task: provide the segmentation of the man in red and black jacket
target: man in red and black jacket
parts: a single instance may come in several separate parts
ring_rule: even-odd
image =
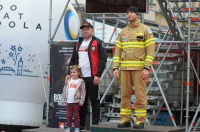
[[[80,127],[81,131],[86,131],[85,126],[85,120],[86,120],[88,96],[89,96],[91,102],[92,110],[92,124],[97,124],[99,123],[100,115],[100,102],[98,93],[99,87],[100,78],[105,68],[105,67],[107,60],[107,55],[106,50],[103,46],[104,42],[99,39],[93,36],[93,31],[94,33],[93,27],[89,22],[85,22],[80,28],[83,37],[79,37],[79,42],[75,45],[73,50],[73,54],[70,61],[69,66],[75,65],[79,65],[81,67],[82,75],[83,73],[83,78],[86,83],[86,95],[85,102],[83,106],[80,111]],[[71,76],[67,75],[66,77],[67,79]]]

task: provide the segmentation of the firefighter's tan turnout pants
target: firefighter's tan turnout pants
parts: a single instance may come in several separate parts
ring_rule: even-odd
[[[134,102],[135,113],[136,119],[136,123],[145,123],[146,119],[146,111],[147,103],[146,88],[146,84],[147,80],[143,80],[141,74],[142,74],[142,70],[122,70],[121,73],[120,77],[121,91],[121,97],[120,116],[120,121],[123,122],[131,122],[131,114],[132,116],[131,107],[131,103],[132,87],[134,83],[135,94],[136,98],[136,102]]]

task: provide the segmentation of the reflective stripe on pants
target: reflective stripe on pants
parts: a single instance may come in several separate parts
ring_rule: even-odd
[[[131,110],[131,103],[132,87],[134,83],[135,94],[136,98],[136,102],[134,102],[134,106],[135,110],[146,110],[147,105],[146,90],[146,83],[147,81],[142,79],[141,75],[142,71],[140,70],[125,70],[121,71],[121,82],[120,80],[121,88],[121,106],[120,110],[127,110]],[[131,114],[127,115],[121,114],[121,111],[120,112],[120,118],[121,122],[131,122]],[[140,116],[139,114],[137,115],[136,116],[136,121],[142,123],[143,123],[146,121],[146,114],[144,114],[145,116]]]

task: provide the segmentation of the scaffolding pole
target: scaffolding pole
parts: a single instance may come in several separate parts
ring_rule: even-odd
[[[180,120],[180,126],[183,126],[183,112],[184,108],[183,110],[184,95],[184,80],[185,66],[185,62],[183,57],[182,63],[182,67],[181,71],[182,69],[181,74],[181,107]],[[183,56],[184,55],[184,51],[182,51]]]
[[[193,132],[196,132],[196,130],[198,126],[199,124],[200,126],[200,118],[199,118],[193,130]]]
[[[49,55],[48,62],[48,79],[47,90],[47,94],[46,109],[46,124],[45,122],[47,128],[49,124],[48,118],[49,120],[49,103],[50,89],[51,89],[50,86],[50,49],[51,45],[50,45],[52,41],[51,38],[51,32],[52,28],[51,30],[52,24],[52,0],[50,0],[49,9],[49,27],[48,42],[48,57]]]
[[[164,93],[158,79],[155,72],[154,68],[151,66],[152,71],[155,77],[157,83],[160,91],[165,104],[169,113],[171,119],[174,126],[174,127],[178,127],[177,126],[175,122],[174,118],[170,109],[167,101]]]
[[[187,85],[186,98],[186,117],[185,115],[186,119],[186,123],[185,121],[186,126],[185,131],[187,132],[188,130],[189,114],[189,99],[190,95],[189,97],[190,91],[190,49],[191,51],[190,46],[190,42],[189,44],[190,40],[190,33],[191,17],[191,0],[189,0],[189,9],[188,14],[189,12],[188,17],[188,26],[189,24],[188,29],[188,39],[187,46],[188,44],[187,51],[188,51],[187,58],[187,80],[186,87]]]
[[[192,121],[189,127],[188,132],[191,132],[191,130],[195,123],[195,121],[199,112],[200,108],[200,103],[199,106],[198,106]]]
[[[197,56],[197,75],[199,78],[199,73],[200,63],[200,59],[199,61],[200,57],[200,53],[198,51]],[[200,82],[198,82],[197,85],[197,89],[196,93],[197,91],[196,98],[197,96],[196,101],[197,101],[196,104],[197,106],[199,103],[199,86]]]

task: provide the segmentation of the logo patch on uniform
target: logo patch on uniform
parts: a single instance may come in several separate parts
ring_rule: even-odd
[[[127,37],[122,37],[122,42],[127,41]]]
[[[148,32],[150,34],[152,34],[152,31],[149,27]]]
[[[91,49],[93,50],[91,51],[93,51],[97,50],[96,49],[95,45],[94,47],[93,45]]]

